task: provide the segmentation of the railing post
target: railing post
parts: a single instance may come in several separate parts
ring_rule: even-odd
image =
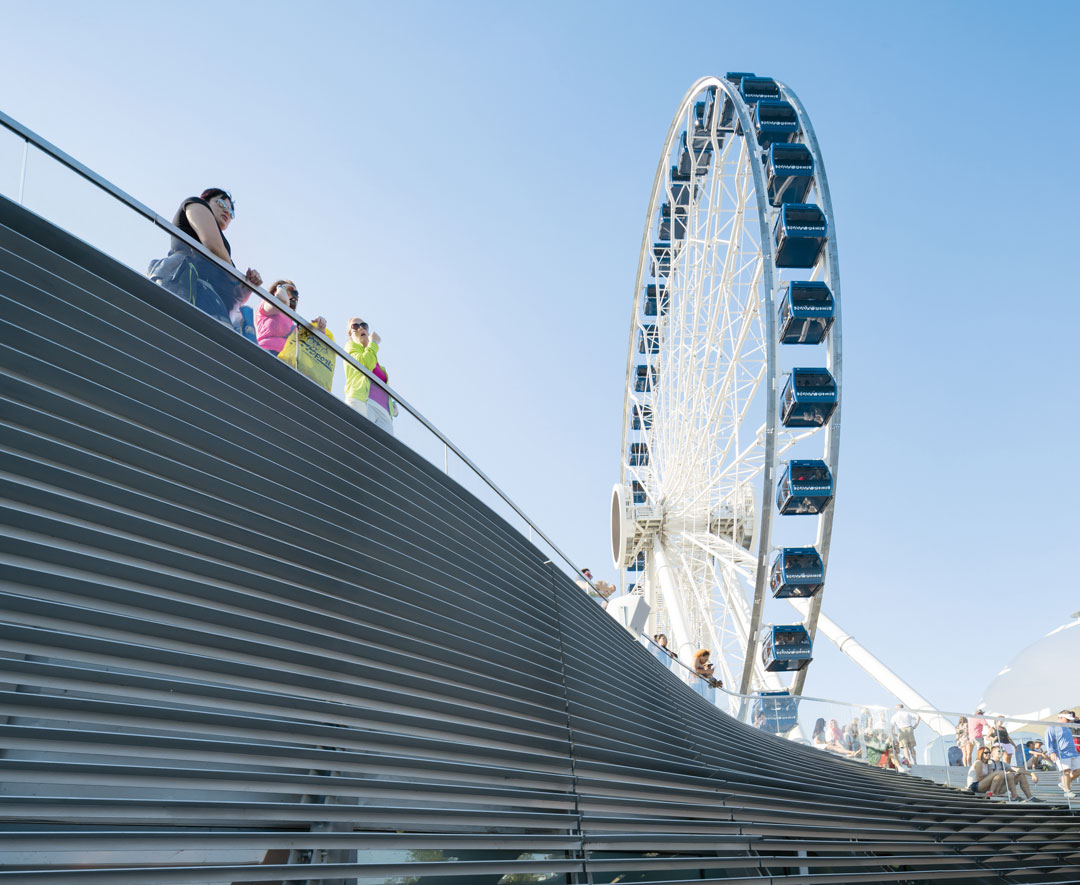
[[[18,203],[22,206],[24,203],[25,182],[28,163],[28,157],[30,144],[28,139],[24,139],[24,147],[21,166],[18,195]]]

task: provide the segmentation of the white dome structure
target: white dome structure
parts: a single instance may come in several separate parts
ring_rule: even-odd
[[[1072,708],[1080,704],[1080,691],[1073,676],[1075,662],[1080,659],[1080,611],[1067,621],[1021,651],[1004,667],[984,691],[981,705],[988,713],[1028,719],[1046,719],[1064,708]]]

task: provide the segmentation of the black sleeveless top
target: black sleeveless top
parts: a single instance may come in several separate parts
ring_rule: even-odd
[[[173,218],[172,223],[183,232],[197,241],[202,242],[188,219],[186,213],[187,206],[196,203],[203,205],[213,213],[209,203],[199,197],[191,197],[184,200]],[[177,238],[171,237],[171,251],[190,251],[190,247]],[[231,257],[231,247],[219,225],[219,231],[227,251]]]

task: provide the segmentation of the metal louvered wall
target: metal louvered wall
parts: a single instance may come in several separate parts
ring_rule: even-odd
[[[689,691],[502,519],[424,460],[287,367],[131,271],[7,201],[0,200],[0,517],[3,521],[0,635],[0,884],[331,882],[485,885],[539,882],[1010,882],[1080,880],[1080,820],[1060,808],[1000,805],[921,780],[846,762],[741,725]]]

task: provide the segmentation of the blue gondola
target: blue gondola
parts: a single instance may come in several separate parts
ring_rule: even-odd
[[[644,316],[657,316],[658,314],[662,316],[666,313],[668,304],[668,295],[665,286],[656,284],[647,284],[643,308]]]
[[[712,144],[711,134],[712,120],[716,104],[716,87],[710,87],[705,98],[695,104],[692,145],[695,150],[699,151]],[[717,134],[718,147],[723,147],[723,134]]]
[[[712,116],[715,107],[716,87],[710,87],[707,92],[704,98],[696,103],[694,111],[695,126],[699,128],[707,129],[711,128]]]
[[[671,247],[669,242],[657,242],[653,244],[652,271],[652,275],[656,277],[665,276],[669,273],[672,252]]]
[[[806,667],[812,658],[812,644],[807,630],[801,625],[766,626],[762,635],[762,659],[765,669],[770,672],[783,671],[797,671]]]
[[[786,464],[777,487],[776,501],[779,512],[786,515],[811,515],[821,513],[833,498],[833,477],[826,463],[820,460],[792,460]]]
[[[784,203],[803,203],[806,199],[813,181],[814,171],[813,157],[808,148],[803,144],[773,143],[769,147],[766,159],[766,170],[768,181],[768,194],[771,205],[778,207]]]
[[[737,88],[741,85],[743,78],[749,77],[751,78],[757,76],[752,72],[727,72],[725,75],[725,79],[735,84]]]
[[[659,350],[659,340],[655,324],[648,324],[640,328],[638,334],[638,352],[642,354],[656,354]]]
[[[712,160],[712,150],[707,139],[703,147],[697,150],[692,150],[688,144],[687,132],[685,130],[682,134],[682,144],[678,168],[680,175],[689,176],[691,172],[696,175],[701,176],[707,172]]]
[[[686,172],[681,171],[678,165],[671,165],[669,173],[669,177],[672,182],[689,182],[691,177],[689,170]]]
[[[649,462],[649,455],[647,443],[643,442],[635,442],[630,444],[628,454],[628,466],[647,466]]]
[[[835,303],[831,292],[825,282],[789,282],[780,303],[778,314],[779,341],[783,344],[804,344],[815,345],[822,342],[832,325],[835,314]]]
[[[640,481],[633,480],[631,485],[634,504],[642,504],[646,503],[646,493],[644,487]]]
[[[739,85],[739,92],[747,104],[753,105],[762,100],[779,100],[781,96],[779,87],[775,80],[770,78],[750,76],[743,76]]]
[[[824,578],[824,566],[820,556],[814,546],[801,548],[782,548],[773,561],[770,571],[769,585],[774,598],[804,598],[813,596],[822,589]]]
[[[793,368],[782,391],[780,399],[780,415],[782,424],[786,427],[820,427],[826,424],[837,407],[838,401],[838,388],[835,380],[828,370],[821,368]]]
[[[718,124],[718,129],[730,130],[733,124],[735,115],[734,110],[734,104],[725,93],[721,113],[721,117]],[[729,72],[725,75],[725,79],[734,84],[736,90],[741,89],[741,84],[744,78],[752,78],[756,76],[753,72]]]
[[[651,429],[652,421],[652,409],[650,405],[634,404],[631,416],[631,430],[647,430]]]
[[[671,184],[669,190],[671,197],[670,201],[673,206],[680,207],[688,207],[691,201],[691,197],[696,198],[700,191],[700,185],[697,183],[691,184],[683,182]]]
[[[661,205],[661,218],[658,235],[661,240],[682,240],[686,235],[688,216],[688,207],[675,206],[673,213],[671,205],[666,202]]]
[[[636,392],[643,393],[651,392],[657,387],[658,379],[658,368],[654,366],[638,365],[636,368],[634,388]]]
[[[713,146],[712,137],[710,130],[699,126],[694,127],[692,139],[692,147],[694,151],[701,152],[707,149],[711,152]],[[716,148],[723,148],[723,135],[719,133],[716,137]]]
[[[811,268],[816,264],[827,239],[827,223],[823,211],[815,204],[798,204],[786,203],[780,208],[773,233],[776,246],[776,267],[781,268]]]
[[[762,691],[754,702],[752,710],[752,722],[758,727],[773,734],[782,735],[792,730],[798,723],[798,698],[790,695],[789,691]]]
[[[644,552],[639,552],[633,562],[627,567],[627,571],[638,572],[645,570],[645,556]]]
[[[797,112],[788,101],[763,99],[756,104],[753,111],[753,120],[758,142],[762,148],[766,148],[775,143],[796,142],[800,133]]]

